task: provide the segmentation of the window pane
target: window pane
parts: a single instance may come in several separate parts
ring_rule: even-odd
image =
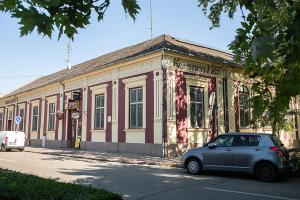
[[[195,95],[195,88],[194,87],[190,87],[190,99],[191,101],[195,101],[196,100]]]
[[[138,127],[141,128],[143,127],[143,104],[138,104],[138,119],[137,117],[138,123]]]
[[[223,135],[219,137],[218,137],[215,142],[217,146],[224,147],[228,147],[232,146],[233,140],[233,136],[227,136]]]
[[[104,126],[104,108],[101,108],[100,111],[100,120],[101,118],[100,128],[102,128],[103,130]]]
[[[203,127],[203,104],[198,103],[197,106],[197,123],[198,127]]]
[[[131,106],[130,104],[130,127],[132,128],[136,128],[137,124],[136,126],[136,120],[137,116],[136,115],[137,111],[136,106],[137,106],[136,104],[132,104]]]
[[[192,128],[196,127],[196,108],[195,103],[191,103],[190,106],[190,115],[191,127],[194,127]]]
[[[95,114],[95,120],[94,125],[95,123],[95,129],[99,129],[100,127],[100,109],[96,109]]]
[[[140,87],[140,89],[138,89],[138,102],[142,102],[143,100],[143,91]]]
[[[100,107],[100,96],[96,96],[95,99],[95,106],[96,108]]]
[[[132,103],[136,102],[136,89],[131,89],[130,92],[130,103]]]
[[[104,96],[102,94],[99,98],[100,103],[100,107],[104,107]]]
[[[33,108],[33,115],[38,115],[38,108],[39,107],[35,106]]]
[[[203,89],[201,88],[197,88],[196,97],[196,101],[199,102],[203,102]]]

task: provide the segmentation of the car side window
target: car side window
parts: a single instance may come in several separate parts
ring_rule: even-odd
[[[228,147],[232,146],[233,138],[233,136],[229,135],[223,135],[221,136],[220,136],[217,138],[216,139],[214,142],[218,147]]]
[[[260,136],[256,136],[250,135],[249,136],[245,135],[236,135],[235,137],[234,135],[233,146],[258,146],[258,145],[260,141]]]

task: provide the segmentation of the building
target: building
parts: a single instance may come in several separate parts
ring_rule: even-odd
[[[0,130],[20,130],[25,131],[29,146],[68,147],[72,148],[77,147],[84,150],[97,150],[115,152],[138,153],[150,155],[164,155],[171,156],[180,154],[187,147],[204,145],[211,137],[230,131],[253,131],[250,127],[251,112],[248,105],[251,94],[251,80],[242,76],[242,66],[234,61],[232,54],[202,45],[172,37],[168,35],[163,35],[158,37],[99,57],[74,66],[40,78],[0,98]],[[299,138],[297,130],[296,133],[284,139],[293,143]],[[15,123],[15,116],[21,116],[22,120],[20,124]],[[271,132],[271,128],[264,128],[260,132]],[[299,118],[296,123],[299,129]]]

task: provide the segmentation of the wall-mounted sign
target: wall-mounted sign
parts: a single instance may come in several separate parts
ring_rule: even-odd
[[[69,101],[66,106],[66,107],[68,110],[79,109],[79,101]]]
[[[72,118],[75,119],[79,119],[80,115],[80,113],[78,112],[72,112]]]
[[[222,70],[212,65],[206,64],[197,64],[186,62],[182,62],[181,59],[177,58],[174,58],[173,65],[177,68],[187,71],[191,72],[202,73],[214,75],[222,75]]]
[[[12,99],[5,100],[5,104],[14,104],[18,101],[17,100],[16,98]]]
[[[22,119],[22,117],[18,116],[16,116],[15,119],[15,124],[18,125],[21,123]]]

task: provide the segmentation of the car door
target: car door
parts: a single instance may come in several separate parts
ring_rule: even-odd
[[[231,168],[233,164],[231,147],[232,145],[233,140],[233,136],[231,135],[222,135],[218,137],[212,142],[210,143],[213,145],[208,145],[203,153],[203,168],[206,170],[226,170]]]
[[[251,166],[252,166],[254,159],[261,154],[262,150],[263,149],[259,147],[260,137],[261,136],[255,135],[235,135],[233,141],[232,149],[233,157],[233,169],[237,170],[238,171],[249,171]]]

